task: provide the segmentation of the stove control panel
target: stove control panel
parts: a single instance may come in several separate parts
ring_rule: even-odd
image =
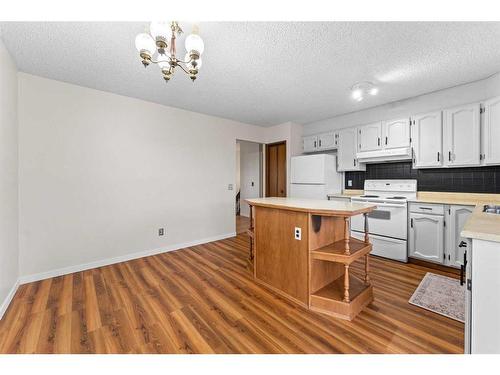
[[[389,192],[393,191],[406,192],[417,192],[417,180],[365,180],[364,187],[365,192],[368,191],[382,191]]]

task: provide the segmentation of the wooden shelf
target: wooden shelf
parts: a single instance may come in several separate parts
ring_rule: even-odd
[[[346,264],[350,264],[361,257],[369,253],[373,246],[350,236],[349,242],[350,254],[348,255],[345,254],[345,241],[343,240],[337,241],[331,244],[315,250],[311,251],[311,257],[314,259],[335,262]]]
[[[310,305],[311,309],[330,315],[341,318],[351,320],[367,305],[373,301],[373,291],[372,286],[366,284],[355,276],[349,275],[349,290],[350,302],[344,302],[344,279],[343,275],[332,282],[314,293],[310,297]]]

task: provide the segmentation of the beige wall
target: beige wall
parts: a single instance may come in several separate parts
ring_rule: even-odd
[[[13,294],[18,278],[18,262],[19,258],[18,237],[18,139],[17,116],[17,68],[0,39],[0,172],[0,293],[0,319],[4,313]]]
[[[228,191],[228,184],[235,184],[236,156],[236,139],[265,142],[268,129],[164,106],[126,97],[20,73],[19,78],[19,166],[21,275],[25,281],[88,267],[179,247],[232,235],[235,231],[234,208],[234,191]],[[159,238],[157,230],[164,226],[167,235]]]

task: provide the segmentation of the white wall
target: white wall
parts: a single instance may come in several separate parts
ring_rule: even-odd
[[[0,319],[3,315],[17,286],[19,253],[18,240],[18,139],[17,116],[17,68],[0,39],[0,172],[0,293]]]
[[[117,261],[147,250],[164,250],[211,239],[232,235],[235,231],[234,208],[234,191],[228,191],[228,184],[235,184],[236,139],[265,142],[267,129],[160,105],[20,73],[19,78],[19,118],[20,268],[24,281],[72,271],[78,265],[94,266],[107,259]],[[157,230],[165,226],[166,235],[159,238]]]
[[[304,125],[303,131],[304,135],[308,135],[331,130],[360,125],[380,120],[387,120],[399,118],[459,105],[477,102],[500,95],[500,73],[487,79],[446,89],[423,95],[347,114],[316,122]]]
[[[240,204],[241,210],[240,215],[248,217],[250,212],[249,205],[245,203],[245,199],[260,197],[260,157],[259,144],[245,141],[239,141],[240,149],[240,161],[241,165],[240,172],[241,193],[240,198]]]

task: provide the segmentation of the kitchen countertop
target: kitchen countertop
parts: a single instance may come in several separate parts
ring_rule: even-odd
[[[363,190],[356,190],[353,189],[349,190],[345,190],[341,193],[328,194],[327,196],[330,197],[349,198],[353,197],[351,196],[356,196],[361,195],[363,194]]]
[[[461,233],[461,236],[466,238],[479,239],[489,241],[500,242],[500,214],[487,213],[483,212],[483,204],[478,204],[465,224]]]
[[[365,203],[361,203],[341,202],[316,199],[283,198],[268,197],[270,198],[263,198],[247,199],[246,201],[249,205],[282,209],[294,211],[308,212],[314,214],[337,216],[352,216],[371,211],[375,209],[376,205]]]

